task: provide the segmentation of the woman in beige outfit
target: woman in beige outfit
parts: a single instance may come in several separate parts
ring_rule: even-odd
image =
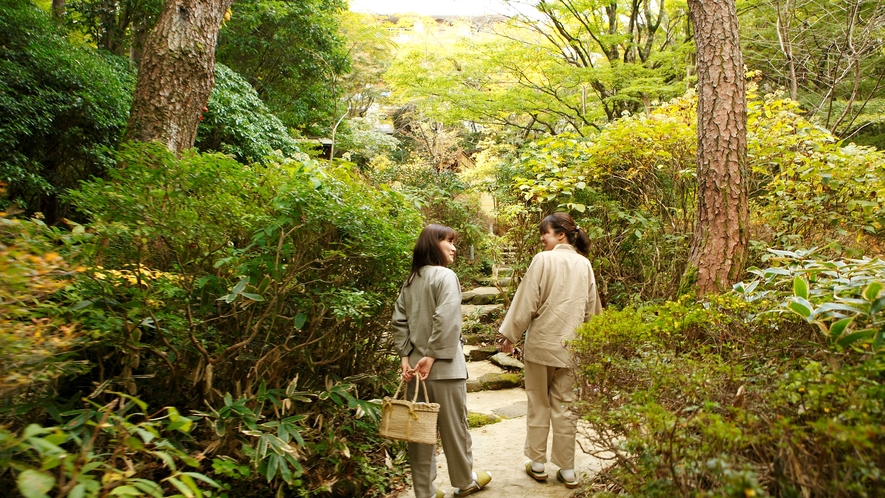
[[[410,382],[416,374],[424,381],[429,402],[440,404],[438,423],[440,437],[447,461],[451,482],[455,487],[454,496],[460,498],[481,490],[491,481],[489,472],[473,472],[472,445],[467,419],[466,396],[467,370],[461,342],[461,290],[458,278],[447,266],[454,261],[456,234],[451,228],[432,224],[424,228],[417,241],[413,253],[411,272],[396,302],[391,323],[394,345],[401,359],[403,381]],[[407,448],[416,498],[442,498],[445,494],[433,484],[436,474],[436,445],[409,442]],[[416,387],[410,383],[406,394],[410,399]]]
[[[525,444],[526,472],[539,482],[548,478],[544,465],[547,460],[547,440],[551,427],[553,432],[551,462],[560,468],[556,477],[571,489],[578,485],[574,469],[576,420],[569,408],[573,400],[574,378],[571,359],[565,343],[573,339],[577,327],[602,310],[592,266],[588,259],[589,239],[567,213],[556,213],[541,220],[540,229],[544,251],[535,256],[518,288],[508,312],[499,330],[504,337],[502,351],[512,353],[514,343],[520,342],[525,332],[524,358],[525,368],[525,387],[528,401],[527,434]]]

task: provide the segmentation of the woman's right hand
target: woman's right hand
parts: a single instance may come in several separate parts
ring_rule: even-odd
[[[410,365],[408,357],[401,357],[401,368],[403,380],[406,382],[410,382],[414,376],[414,370]]]
[[[514,348],[514,344],[508,339],[504,337],[501,347],[501,351],[506,354],[510,354],[513,353]]]

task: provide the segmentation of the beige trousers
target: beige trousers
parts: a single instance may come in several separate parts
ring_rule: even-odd
[[[551,462],[562,469],[574,469],[577,418],[570,409],[573,398],[574,375],[571,369],[561,368],[525,361],[525,388],[527,396],[527,432],[525,444],[525,456],[536,462],[543,463],[547,461],[547,447],[548,435],[552,426],[553,436]]]
[[[473,483],[472,470],[473,466],[472,451],[472,443],[467,419],[466,396],[466,382],[463,378],[453,380],[427,380],[426,384],[429,401],[441,404],[438,419],[439,433],[446,459],[452,486],[463,489],[468,487]],[[436,489],[433,483],[437,476],[436,455],[436,445],[413,443],[409,442],[408,447],[409,462],[411,469],[415,498],[434,498]],[[413,380],[408,386],[407,393],[408,399],[412,398],[416,384]],[[423,401],[423,390],[419,394],[418,399]]]

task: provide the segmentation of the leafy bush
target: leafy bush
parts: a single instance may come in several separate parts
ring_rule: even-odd
[[[0,467],[6,475],[0,474],[0,482],[5,485],[4,489],[12,489],[12,483],[3,481],[14,479],[18,490],[24,498],[46,497],[52,491],[58,497],[141,496],[166,497],[168,492],[177,492],[185,496],[203,496],[202,487],[218,488],[219,484],[202,473],[184,468],[200,468],[200,462],[182,449],[178,435],[187,436],[193,425],[193,419],[180,415],[174,407],[167,407],[152,415],[148,414],[146,404],[137,398],[118,393],[108,393],[119,395],[104,406],[87,399],[87,408],[58,414],[59,426],[45,427],[32,423],[16,435],[0,427]]]
[[[580,410],[595,447],[612,458],[613,465],[598,475],[597,481],[628,496],[876,496],[882,481],[885,391],[881,385],[882,359],[879,326],[885,274],[879,261],[819,261],[806,254],[775,252],[777,266],[757,271],[759,279],[737,286],[737,291],[698,302],[687,296],[677,301],[620,310],[609,309],[581,328],[573,346],[579,366]]]
[[[109,180],[94,179],[69,194],[73,204],[91,216],[88,270],[64,293],[69,311],[93,340],[82,356],[103,367],[84,378],[68,380],[61,388],[70,395],[86,386],[98,393],[114,386],[153,402],[200,410],[216,430],[200,432],[201,451],[224,450],[217,465],[228,486],[254,486],[261,477],[274,492],[292,488],[308,497],[354,486],[336,475],[369,473],[382,482],[375,465],[382,465],[389,444],[378,441],[369,424],[353,418],[373,408],[361,400],[377,396],[397,369],[386,338],[388,309],[408,270],[410,249],[421,226],[418,215],[396,191],[368,186],[345,167],[330,168],[313,161],[245,166],[224,155],[187,153],[178,158],[157,143],[123,146]],[[349,444],[374,445],[372,455],[353,455]],[[298,395],[279,394],[296,384]],[[359,488],[367,496],[382,490]],[[251,469],[247,476],[238,470],[242,464]],[[311,471],[299,477],[300,467]],[[279,432],[286,425],[287,440]]]
[[[0,400],[6,400],[14,394],[27,391],[34,400],[41,387],[63,375],[75,373],[83,369],[82,363],[75,361],[70,350],[80,342],[80,331],[76,322],[69,321],[60,315],[55,296],[63,290],[78,269],[72,268],[58,251],[49,228],[40,220],[23,220],[11,218],[5,213],[0,213],[0,272],[3,282],[0,292]],[[23,402],[10,407],[4,403],[0,405],[0,411],[12,409],[26,411],[29,405]]]
[[[478,199],[456,172],[421,164],[411,164],[399,165],[388,163],[369,172],[369,181],[377,185],[401,191],[423,215],[424,223],[436,223],[452,227],[458,235],[458,255],[453,266],[462,281],[466,283],[478,277],[483,264],[481,256],[489,252],[488,228],[490,223],[480,208]],[[469,257],[473,247],[473,260]]]
[[[636,301],[674,298],[687,260],[696,215],[695,138],[696,104],[692,94],[671,101],[648,114],[619,119],[593,138],[562,135],[524,144],[517,153],[505,154],[495,173],[509,180],[500,184],[512,186],[512,192],[497,193],[504,228],[518,230],[507,237],[518,250],[518,260],[527,261],[536,251],[532,233],[524,230],[555,210],[567,210],[591,237],[591,254],[605,301],[620,306]],[[796,103],[771,94],[760,98],[751,92],[748,104],[748,162],[754,263],[762,265],[766,246],[792,248],[818,246],[831,257],[860,255],[869,247],[881,246],[883,201],[885,194],[885,159],[878,150],[842,145],[829,133],[803,118]]]
[[[272,114],[253,88],[244,78],[222,64],[216,64],[215,84],[198,130],[195,146],[203,151],[215,151],[233,155],[239,162],[266,164],[271,161],[277,161],[298,156],[300,152],[297,142],[278,118]]]
[[[69,43],[44,12],[27,0],[11,0],[0,5],[0,122],[5,123],[0,129],[0,177],[9,182],[10,200],[17,202],[32,212],[42,211],[51,224],[66,213],[59,207],[57,196],[89,176],[103,174],[113,162],[106,149],[115,147],[125,127],[135,81],[134,71],[126,60]]]

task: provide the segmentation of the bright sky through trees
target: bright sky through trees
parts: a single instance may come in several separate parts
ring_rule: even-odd
[[[402,14],[413,13],[423,15],[462,15],[466,16],[490,14],[505,14],[509,9],[499,0],[436,0],[432,1],[424,0],[350,0],[350,10],[357,12],[368,12],[378,14]]]

